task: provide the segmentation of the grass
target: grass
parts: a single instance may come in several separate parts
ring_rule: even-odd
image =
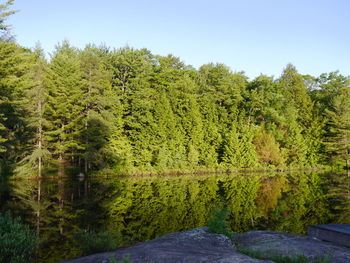
[[[120,260],[116,260],[113,256],[109,258],[109,263],[132,263],[131,259],[130,261],[130,256],[131,255],[127,254],[122,256],[124,257]]]
[[[304,255],[300,254],[298,254],[290,256],[281,255],[281,253],[277,251],[271,251],[263,253],[263,252],[255,250],[253,250],[238,248],[238,251],[243,254],[244,254],[253,258],[265,260],[271,260],[277,263],[330,263],[331,261],[329,256],[323,256],[313,260],[310,259]]]
[[[98,233],[91,231],[82,231],[84,232],[79,232],[74,234],[74,238],[77,244],[78,244],[81,251],[82,255],[88,255],[101,252],[110,251],[116,249],[118,246],[117,241],[118,237],[105,233]]]

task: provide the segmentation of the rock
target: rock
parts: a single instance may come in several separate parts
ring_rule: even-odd
[[[350,247],[350,224],[329,224],[325,225],[310,225],[308,228],[308,235],[325,241],[329,241],[339,245],[344,246]]]
[[[207,233],[206,228],[199,228],[191,230],[169,234],[150,241],[143,242],[112,252],[96,254],[67,261],[64,263],[107,263],[109,258],[112,256],[118,260],[122,259],[124,255],[130,255],[131,262],[136,263],[143,263],[147,262],[158,263],[195,263],[204,262],[229,263],[233,262],[238,263],[267,263],[272,261],[254,259],[242,254],[238,253],[230,240],[225,235]]]
[[[261,252],[264,256],[272,253],[276,253],[280,255],[290,256],[295,255],[303,255],[307,257],[311,260],[321,257],[329,257],[331,263],[350,263],[350,249],[345,247],[328,242],[323,242],[317,239],[305,236],[301,236],[268,231],[251,231],[246,233],[241,234],[234,237],[234,243],[240,248]]]

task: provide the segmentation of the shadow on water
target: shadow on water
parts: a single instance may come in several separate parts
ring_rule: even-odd
[[[63,178],[40,180],[27,180],[9,181],[0,183],[1,211],[10,210],[15,216],[19,216],[36,230],[40,238],[40,250],[36,261],[49,263],[79,256],[79,250],[73,239],[73,233],[88,229],[101,232],[121,233],[120,244],[124,245],[157,237],[167,233],[194,228],[205,225],[210,210],[217,203],[224,202],[230,211],[231,228],[238,233],[254,229],[266,229],[301,234],[305,234],[307,225],[326,223],[350,223],[350,178],[345,174],[306,172],[296,172],[294,173],[281,173],[217,175],[196,175],[163,177],[113,178],[102,179],[94,178]]]

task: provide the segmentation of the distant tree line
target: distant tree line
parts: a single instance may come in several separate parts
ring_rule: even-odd
[[[322,165],[338,164],[349,168],[350,152],[350,79],[336,71],[318,76],[301,75],[293,65],[287,64],[279,78],[261,75],[250,81],[242,72],[234,72],[223,64],[206,64],[197,69],[185,64],[178,58],[172,55],[164,56],[155,55],[146,49],[135,49],[128,47],[113,49],[102,46],[87,45],[84,49],[75,48],[66,41],[57,46],[50,59],[46,60],[40,47],[33,49],[23,48],[14,42],[5,23],[7,17],[13,13],[7,10],[13,1],[8,1],[0,7],[0,120],[0,167],[2,174],[41,175],[53,170],[63,173],[68,167],[85,172],[109,168],[116,172],[141,171],[162,171],[224,168],[228,169],[274,167],[316,167]]]

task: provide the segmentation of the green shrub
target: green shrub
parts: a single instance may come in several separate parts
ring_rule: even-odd
[[[19,218],[12,218],[10,213],[8,212],[4,214],[0,214],[0,262],[13,263],[28,263],[33,257],[36,251],[38,243],[36,233],[29,228],[28,226],[21,223]]]
[[[117,242],[118,237],[105,233],[98,233],[91,231],[86,231],[82,232],[79,232],[74,234],[74,238],[78,245],[82,253],[82,255],[88,255],[96,253],[101,252],[109,251],[117,248],[118,247]]]
[[[229,218],[229,212],[227,208],[220,206],[219,207],[215,207],[210,211],[209,215],[209,219],[207,223],[209,233],[223,234],[232,239],[233,237],[236,233],[231,230],[229,225],[230,225],[228,220]]]

